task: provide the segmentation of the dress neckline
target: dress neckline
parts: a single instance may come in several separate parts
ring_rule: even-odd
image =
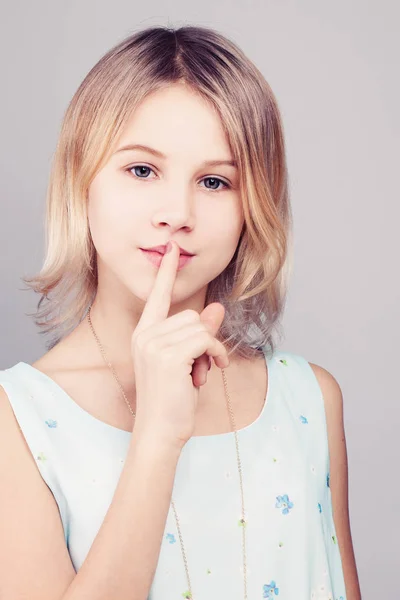
[[[133,432],[131,431],[119,428],[102,420],[97,418],[82,407],[52,378],[32,365],[23,361],[19,361],[12,369],[18,369],[35,376],[37,380],[41,380],[49,385],[55,395],[57,395],[65,401],[89,421],[96,424],[101,427],[106,431],[112,432],[129,440]],[[257,418],[245,427],[235,430],[240,434],[244,433],[247,434],[257,427],[264,418],[267,410],[271,404],[273,381],[273,362],[272,357],[269,357],[264,347],[261,347],[262,351],[264,355],[267,372],[267,390],[262,409]],[[234,431],[225,432],[207,435],[193,436],[188,441],[198,443],[202,440],[213,440],[229,439],[234,435]]]

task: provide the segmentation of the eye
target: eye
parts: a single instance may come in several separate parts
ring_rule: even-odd
[[[150,171],[154,173],[154,170],[151,168],[143,164],[134,165],[127,168],[126,171],[131,174],[134,178],[141,179],[149,179],[148,175]],[[219,178],[209,176],[202,179],[201,181],[207,181],[211,182],[211,187],[205,187],[209,191],[213,191],[217,192],[222,191],[225,189],[230,189],[231,186],[226,182]],[[222,184],[222,187],[219,185]]]
[[[147,171],[151,171],[154,173],[153,169],[145,165],[135,165],[133,166],[128,168],[127,171],[133,175],[138,178],[146,179],[149,177],[143,176],[145,177],[141,176],[146,174],[147,173],[143,173],[143,170]],[[141,174],[137,174],[139,170],[142,170],[142,171]],[[133,170],[135,170],[135,174],[132,173]]]
[[[213,187],[209,188],[205,188],[212,191],[221,191],[224,189],[229,189],[230,187],[228,183],[219,178],[213,177],[206,177],[201,181],[209,181]],[[225,187],[219,188],[214,187],[215,183],[216,184],[221,184]]]

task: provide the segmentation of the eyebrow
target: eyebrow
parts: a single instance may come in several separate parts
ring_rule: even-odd
[[[127,151],[137,150],[141,150],[152,154],[157,157],[161,159],[165,159],[168,157],[158,150],[145,145],[139,144],[128,144],[118,149],[114,154],[115,154]],[[233,167],[238,168],[237,162],[234,160],[224,160],[211,160],[203,162],[203,166],[216,166],[225,165]]]

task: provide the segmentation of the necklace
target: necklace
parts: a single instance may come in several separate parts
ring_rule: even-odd
[[[234,433],[238,468],[241,495],[242,517],[239,521],[242,531],[243,568],[244,586],[244,600],[247,600],[247,573],[246,550],[246,527],[243,486],[242,475],[242,470],[239,449],[238,439],[234,416],[227,387],[227,382],[224,369],[221,369],[223,378],[224,388],[232,429]],[[128,400],[114,368],[107,358],[103,347],[93,327],[90,315],[91,305],[89,305],[87,316],[89,324],[106,364],[111,370],[115,380],[119,387],[126,403],[133,417],[137,417],[131,406]],[[173,509],[180,542],[186,575],[188,590],[185,594],[185,599],[194,600],[188,568],[187,559],[182,537],[179,521],[174,501],[171,498],[171,505]]]

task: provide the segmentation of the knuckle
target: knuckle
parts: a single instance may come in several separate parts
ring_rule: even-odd
[[[228,356],[228,351],[224,344],[220,341],[218,343],[219,347],[221,350],[221,352],[227,356]]]
[[[144,337],[142,332],[134,334],[132,339],[133,345],[134,348],[140,351],[142,351],[144,346]]]
[[[200,321],[200,323],[204,330],[210,333],[212,333],[212,328],[210,324],[208,322]]]
[[[165,348],[159,357],[161,362],[165,365],[170,364],[175,356],[175,352],[173,352],[173,349],[167,348]]]
[[[208,330],[204,330],[203,332],[207,342],[211,345],[212,344],[215,342],[215,339],[213,335]]]
[[[148,355],[152,356],[156,356],[158,352],[158,348],[157,339],[155,338],[151,338],[146,340],[145,345],[145,350]]]
[[[210,333],[210,331],[206,324],[200,321],[193,327],[195,327],[195,331],[201,332]]]
[[[187,316],[189,318],[190,322],[196,322],[200,320],[200,316],[198,312],[196,310],[192,309],[185,309],[187,310],[183,311],[186,317]]]

